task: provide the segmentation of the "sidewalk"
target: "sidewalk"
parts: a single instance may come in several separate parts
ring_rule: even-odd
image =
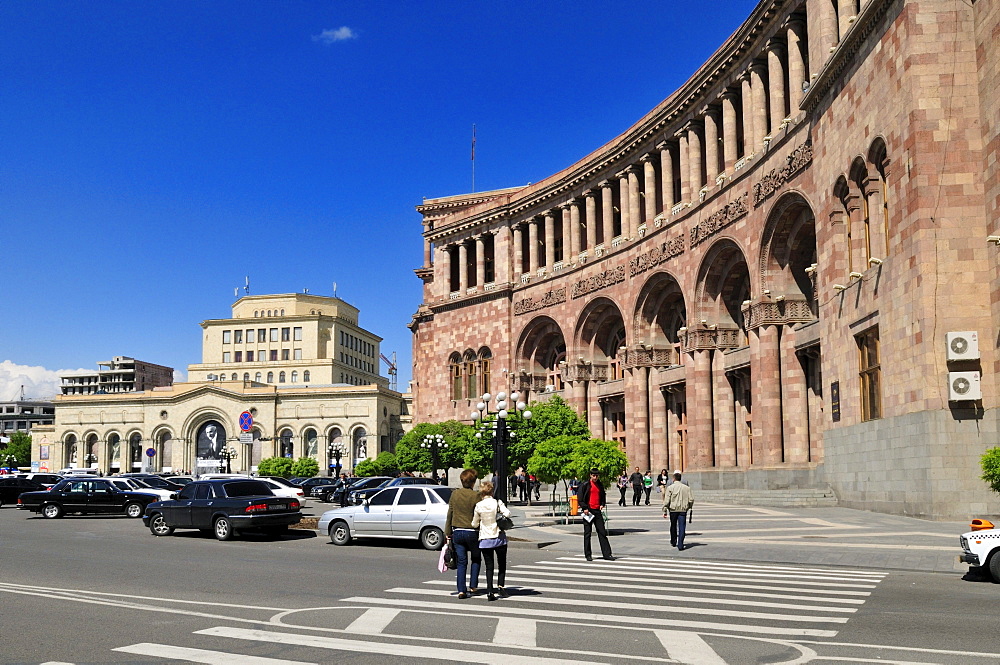
[[[959,535],[970,530],[967,523],[937,522],[835,507],[805,508],[776,508],[716,503],[696,503],[687,531],[686,548],[683,552],[669,546],[669,520],[664,519],[655,495],[651,506],[608,506],[608,529],[614,554],[813,565],[965,574],[970,566],[958,562]],[[547,504],[527,506],[516,502],[511,507],[517,527],[509,533],[512,547],[539,547],[560,552],[578,553],[582,551],[582,519],[554,516]]]

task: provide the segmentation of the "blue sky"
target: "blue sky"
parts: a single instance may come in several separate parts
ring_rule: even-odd
[[[361,325],[384,338],[382,352],[398,352],[400,389],[411,377],[411,335],[406,326],[421,299],[421,284],[412,272],[422,261],[421,220],[414,208],[422,199],[471,192],[471,125],[477,125],[476,191],[527,184],[559,171],[618,135],[683,83],[747,17],[756,3],[594,2],[310,2],[294,1],[51,2],[43,0],[5,0],[0,5],[0,227],[4,312],[0,326],[0,399],[10,399],[23,382],[27,397],[46,397],[58,370],[88,368],[119,354],[184,369],[201,358],[199,321],[229,316],[235,288],[249,275],[252,293],[332,292],[361,309]]]

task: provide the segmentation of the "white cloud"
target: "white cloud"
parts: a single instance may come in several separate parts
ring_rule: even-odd
[[[66,369],[58,370],[49,370],[43,367],[19,365],[5,359],[0,364],[0,401],[11,401],[20,399],[22,385],[24,389],[24,395],[26,399],[49,399],[60,393],[60,384],[59,375],[71,372],[84,372],[89,370],[82,369],[70,370]]]
[[[173,375],[173,379],[174,383],[182,383],[186,382],[187,378],[186,373],[178,369],[174,369]]]
[[[326,44],[330,44],[341,41],[356,39],[358,35],[349,27],[343,26],[339,28],[323,30],[320,34],[312,37],[313,41],[320,41]]]

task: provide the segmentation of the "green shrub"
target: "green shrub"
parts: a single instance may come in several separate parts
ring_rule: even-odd
[[[986,451],[981,458],[981,467],[983,472],[982,479],[988,483],[993,491],[1000,492],[1000,447],[994,447]]]
[[[354,469],[354,475],[363,477],[366,476],[373,476],[380,475],[377,471],[377,466],[375,460],[371,459],[365,459],[356,465]]]
[[[293,476],[292,472],[293,460],[282,457],[263,458],[258,465],[258,475],[263,476],[276,476],[286,478]]]
[[[318,475],[319,471],[319,465],[316,459],[311,457],[300,457],[291,467],[291,476],[310,478]]]

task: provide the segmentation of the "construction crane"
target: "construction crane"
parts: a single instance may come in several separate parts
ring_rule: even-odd
[[[390,378],[390,389],[397,392],[397,376],[396,353],[393,351],[391,360],[382,353],[380,353],[380,358],[385,362],[388,367],[388,374]]]

